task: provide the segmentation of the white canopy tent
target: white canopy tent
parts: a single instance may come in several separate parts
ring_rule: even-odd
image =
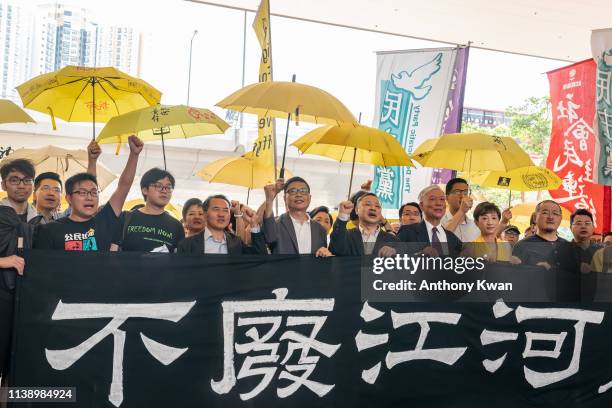
[[[412,0],[271,0],[271,15],[309,21],[451,44],[466,44],[470,41],[474,47],[573,62],[590,58],[590,31],[594,29],[611,27],[610,16],[612,12],[612,2],[608,0],[497,0],[435,0],[427,2]],[[185,0],[199,3],[252,11],[257,9],[260,0]]]

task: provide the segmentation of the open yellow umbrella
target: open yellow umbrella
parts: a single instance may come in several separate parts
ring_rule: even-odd
[[[145,81],[131,76],[112,67],[103,67],[95,68],[75,66],[66,66],[60,70],[35,77],[20,85],[16,88],[21,97],[24,107],[50,114],[55,128],[54,118],[58,117],[67,121],[78,122],[92,122],[93,139],[95,139],[95,122],[106,122],[112,117],[158,103],[161,97],[161,93]]]
[[[35,123],[34,119],[22,109],[13,102],[9,100],[4,99],[0,99],[0,123]]]
[[[315,87],[295,82],[295,75],[294,82],[271,81],[258,83],[247,86],[235,92],[216,104],[217,106],[235,111],[251,113],[263,116],[267,115],[280,118],[287,118],[287,126],[280,173],[280,178],[284,177],[284,165],[286,153],[289,124],[293,115],[296,121],[303,120],[307,122],[330,124],[338,124],[357,121],[350,112],[337,98],[325,91]]]
[[[390,134],[379,129],[352,123],[345,123],[341,125],[324,126],[310,131],[292,144],[302,153],[324,156],[342,162],[352,162],[351,175],[349,185],[349,198],[350,196],[355,163],[364,163],[381,166],[414,166],[401,144]]]
[[[108,143],[126,143],[129,136],[136,134],[142,141],[161,140],[164,164],[166,169],[166,161],[164,139],[186,138],[203,135],[224,133],[229,127],[227,123],[209,110],[181,105],[156,105],[134,111],[112,118],[103,129],[96,140],[101,144]]]
[[[169,203],[165,209],[168,213],[178,220],[182,220],[182,209],[181,205]],[[145,203],[143,198],[135,198],[137,199],[132,199],[125,202],[123,206],[123,211],[130,211],[134,207],[138,205],[144,205]]]
[[[509,206],[511,203],[511,197],[512,191],[537,191],[558,189],[562,183],[562,179],[549,169],[537,166],[528,166],[514,169],[507,172],[494,171],[482,172],[473,172],[470,176],[472,183],[485,187],[497,188],[510,190],[509,199]]]
[[[0,165],[8,161],[19,158],[29,159],[34,163],[36,174],[40,174],[44,172],[53,172],[58,173],[63,181],[75,174],[87,171],[88,159],[88,155],[86,150],[71,150],[53,146],[47,146],[42,148],[30,149],[22,148],[16,150],[11,154],[0,162]],[[97,167],[97,174],[98,186],[102,190],[108,186],[116,177],[111,171],[102,164],[98,162]]]
[[[478,171],[509,171],[521,167],[534,166],[530,156],[511,138],[494,136],[482,133],[447,134],[435,139],[428,139],[418,146],[412,153],[412,159],[416,161],[425,167],[444,168],[467,172]]]

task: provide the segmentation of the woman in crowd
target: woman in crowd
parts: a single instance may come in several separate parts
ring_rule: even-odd
[[[189,237],[200,233],[206,227],[203,208],[201,199],[196,198],[191,198],[186,201],[182,211],[184,230],[185,228],[185,237]]]
[[[475,207],[473,214],[475,223],[481,233],[471,244],[466,246],[467,255],[474,257],[482,257],[491,262],[510,262],[514,264],[520,263],[520,260],[512,255],[512,249],[510,243],[496,239],[497,231],[501,217],[501,212],[495,204],[488,202],[482,202]]]

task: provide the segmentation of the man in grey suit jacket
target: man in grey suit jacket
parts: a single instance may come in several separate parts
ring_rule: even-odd
[[[283,179],[277,180],[276,184],[268,185],[264,187],[266,199],[262,230],[266,241],[270,246],[273,254],[313,254],[319,258],[332,255],[327,248],[326,230],[319,223],[311,221],[307,211],[311,201],[310,188],[306,181],[299,177],[292,177],[285,184]],[[287,212],[275,219],[273,211],[274,200],[280,191],[283,191]]]

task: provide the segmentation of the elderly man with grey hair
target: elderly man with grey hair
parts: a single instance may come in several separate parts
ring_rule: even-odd
[[[398,237],[401,242],[407,242],[420,243],[424,244],[422,252],[427,255],[432,256],[456,256],[460,254],[462,249],[462,243],[456,235],[442,226],[441,221],[445,214],[446,210],[446,194],[438,185],[432,185],[422,190],[419,195],[419,203],[423,212],[423,221],[416,224],[405,225],[401,227],[398,233]]]

